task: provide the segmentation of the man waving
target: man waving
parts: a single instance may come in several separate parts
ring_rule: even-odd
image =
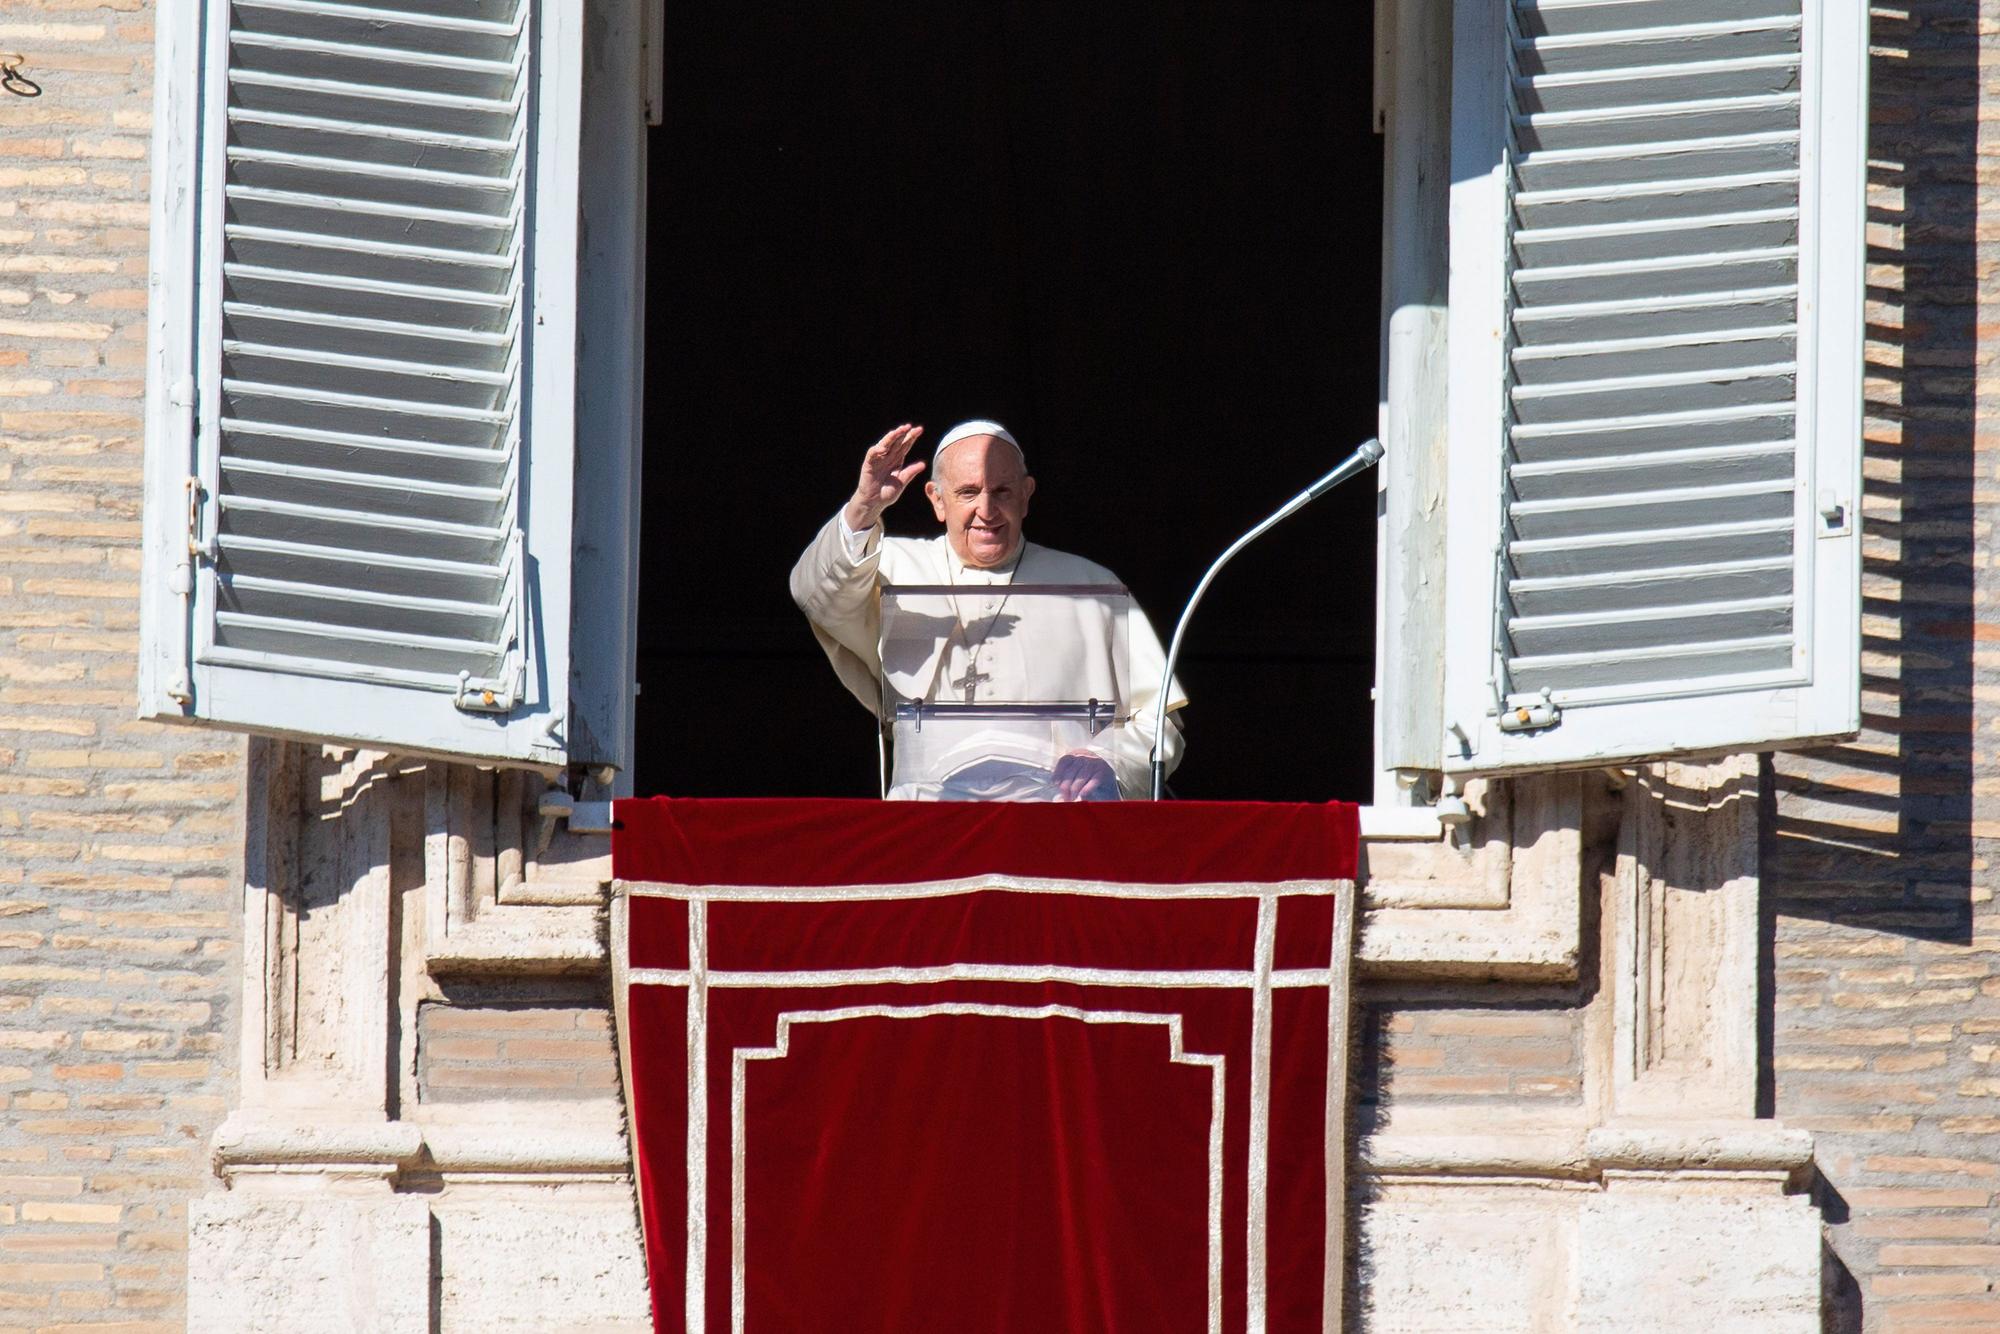
[[[948,763],[890,795],[952,799],[1104,800],[1148,793],[1153,713],[1165,657],[1150,623],[1135,606],[1128,617],[1129,666],[1121,662],[1109,687],[1092,665],[1105,656],[1074,615],[1049,614],[1050,598],[1010,599],[1009,588],[1047,585],[1121,587],[1114,573],[1090,560],[1025,541],[1022,530],[1036,486],[1016,437],[995,421],[974,420],[947,431],[932,454],[925,492],[944,531],[932,540],[885,537],[880,517],[926,469],[925,461],[907,461],[924,428],[907,424],[890,430],[865,454],[854,493],[810,543],[791,572],[791,591],[844,685],[874,712],[887,694],[892,704],[1084,699],[1110,688],[1129,720],[1097,741],[1036,758],[1001,744],[986,753],[955,751]],[[949,611],[930,642],[913,648],[901,635],[884,664],[881,588],[949,585]],[[1181,749],[1180,727],[1170,713],[1161,751],[1171,769]],[[1175,711],[1187,703],[1176,688],[1168,706]]]

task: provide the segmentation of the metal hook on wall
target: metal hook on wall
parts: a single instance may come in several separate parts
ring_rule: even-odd
[[[12,53],[0,54],[0,88],[16,96],[27,98],[39,97],[43,92],[40,84],[21,73],[20,66],[26,61],[23,55]]]

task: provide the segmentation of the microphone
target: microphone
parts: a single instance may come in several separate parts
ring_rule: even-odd
[[[1165,761],[1160,748],[1175,666],[1188,624],[1195,610],[1217,573],[1242,549],[1287,518],[1347,480],[1376,464],[1385,451],[1377,438],[1370,438],[1357,447],[1347,459],[1237,539],[1211,564],[1198,583],[1176,625],[1167,655],[1155,710],[1155,736],[1151,756],[1151,800],[1161,800],[1165,782]]]

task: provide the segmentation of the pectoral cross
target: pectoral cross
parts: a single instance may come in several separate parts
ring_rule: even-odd
[[[993,676],[978,671],[976,660],[968,660],[964,677],[951,682],[952,686],[963,691],[963,703],[970,704],[976,702],[975,698],[977,686],[990,681]]]

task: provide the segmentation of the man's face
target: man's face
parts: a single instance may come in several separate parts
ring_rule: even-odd
[[[1007,561],[1022,540],[1021,530],[1036,483],[1026,472],[1020,451],[993,436],[975,436],[956,442],[944,454],[939,473],[925,488],[939,520],[946,525],[948,543],[964,565],[989,569]]]

